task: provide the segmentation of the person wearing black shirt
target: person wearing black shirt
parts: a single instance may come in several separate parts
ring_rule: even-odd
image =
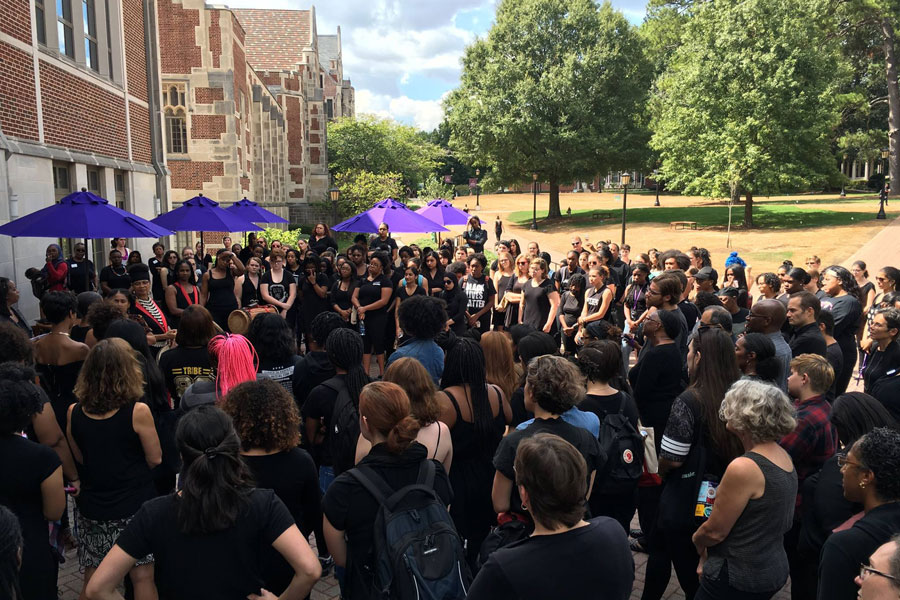
[[[384,371],[385,358],[384,354],[387,348],[386,334],[388,307],[393,295],[392,280],[384,273],[389,267],[389,258],[384,252],[375,252],[368,265],[368,274],[353,291],[351,302],[356,307],[364,343],[363,366],[368,374],[372,353],[376,355],[380,374]]]
[[[332,235],[326,223],[320,222],[315,225],[313,233],[310,236],[308,242],[309,249],[319,255],[329,249],[337,250],[338,246]]]
[[[474,327],[483,333],[490,331],[491,316],[490,312],[493,306],[496,293],[493,282],[484,272],[487,262],[483,254],[477,253],[469,257],[469,263],[470,273],[460,281],[460,286],[464,291],[467,298],[467,306],[466,310],[468,321],[468,326]]]
[[[577,368],[565,358],[546,355],[535,358],[528,364],[525,389],[525,408],[534,414],[535,419],[527,428],[513,431],[503,438],[494,456],[493,463],[496,470],[491,496],[495,513],[511,512],[529,519],[528,513],[517,486],[514,465],[519,444],[524,440],[541,433],[553,434],[572,444],[583,458],[586,465],[584,473],[588,492],[582,496],[583,515],[588,513],[587,500],[593,485],[596,472],[602,469],[606,462],[606,457],[596,438],[585,429],[569,424],[560,417],[584,398],[583,380]]]
[[[396,261],[398,254],[398,246],[395,240],[389,236],[389,226],[385,223],[380,223],[378,230],[378,235],[370,241],[368,249],[371,251],[379,251],[387,253],[392,263]]]
[[[824,271],[822,281],[822,291],[827,295],[820,299],[822,308],[831,311],[835,321],[834,336],[842,351],[843,363],[841,372],[835,374],[836,381],[835,385],[836,393],[841,394],[847,389],[857,358],[857,348],[856,333],[862,314],[862,306],[857,297],[858,287],[854,278],[845,267],[834,265]]]
[[[576,274],[582,274],[586,279],[587,275],[578,265],[579,256],[578,252],[571,250],[567,253],[566,264],[554,273],[554,281],[557,291],[561,293],[568,290],[569,286],[569,281],[572,276]]]
[[[177,441],[184,463],[181,492],[146,501],[127,526],[88,584],[86,596],[100,598],[115,597],[117,588],[138,557],[152,553],[157,565],[155,581],[160,597],[176,600],[203,598],[241,598],[261,594],[264,583],[267,551],[274,548],[293,568],[294,574],[284,596],[298,598],[307,595],[321,573],[321,566],[284,504],[272,490],[253,488],[248,468],[239,457],[240,442],[229,417],[216,407],[204,406],[190,411],[179,422]],[[207,510],[207,506],[218,506],[219,510]]]
[[[259,360],[257,372],[264,377],[274,380],[287,390],[292,390],[294,369],[300,358],[297,354],[296,339],[289,325],[284,319],[277,315],[269,313],[259,315],[251,321],[247,334],[247,338],[256,350]]]
[[[329,311],[328,291],[330,282],[328,276],[320,271],[320,259],[313,254],[306,257],[303,261],[299,271],[298,296],[303,299],[299,309],[299,330],[308,340],[312,322],[317,315]]]
[[[426,448],[414,440],[421,426],[410,414],[409,400],[402,388],[390,382],[373,382],[363,388],[359,401],[360,427],[362,436],[372,444],[372,450],[358,464],[356,469],[367,469],[370,477],[381,477],[389,487],[395,490],[416,483],[423,461],[429,460]],[[338,477],[326,492],[323,502],[325,537],[337,565],[348,567],[341,596],[349,600],[374,599],[378,597],[373,580],[373,567],[374,523],[380,504],[349,472]],[[448,505],[454,500],[448,477],[441,463],[433,460],[434,473],[434,490],[444,504]]]
[[[299,410],[303,408],[307,399],[314,388],[336,374],[334,365],[330,361],[325,350],[325,343],[331,331],[342,328],[347,326],[340,316],[332,312],[320,313],[313,319],[306,353],[295,365],[292,384],[292,391]]]
[[[484,246],[488,239],[488,232],[481,227],[481,220],[476,216],[469,218],[467,230],[463,233],[463,237],[466,242],[468,247],[472,249],[474,253],[484,253]]]
[[[818,319],[821,308],[820,300],[814,295],[808,292],[803,291],[792,294],[789,298],[786,310],[787,320],[792,328],[792,335],[788,341],[794,358],[802,354],[817,354],[827,358],[827,345],[818,325]]]
[[[356,269],[351,261],[344,261],[337,267],[335,280],[331,288],[330,293],[331,308],[348,326],[351,322],[352,311],[353,307],[352,302],[352,294],[357,283],[355,273]],[[354,322],[353,327],[357,326]]]
[[[443,289],[439,297],[447,303],[448,327],[459,336],[466,332],[468,325],[466,314],[468,299],[464,291],[458,284],[457,276],[452,273],[446,271],[442,278]]]
[[[573,355],[577,348],[575,337],[578,330],[578,318],[582,315],[585,299],[586,278],[582,274],[576,273],[568,280],[568,289],[562,293],[559,312],[559,324],[565,351],[569,355]]]
[[[866,393],[872,393],[876,382],[881,378],[896,375],[900,368],[900,344],[896,341],[900,333],[900,310],[893,308],[886,308],[876,313],[869,328],[869,335],[874,343],[865,363],[863,374]]]
[[[90,260],[86,258],[86,249],[84,243],[79,242],[74,245],[73,252],[73,256],[66,261],[68,266],[67,275],[67,288],[76,294],[87,291],[94,291],[98,289],[98,282],[96,269],[94,263]]]
[[[207,348],[209,342],[216,333],[211,315],[203,306],[193,305],[183,311],[180,325],[175,336],[176,346],[161,353],[159,359],[159,366],[164,378],[169,397],[175,408],[179,408],[181,397],[187,388],[198,380],[215,382],[215,372],[212,366]]]
[[[577,448],[563,438],[547,433],[540,433],[520,441],[514,459],[514,470],[517,487],[522,490],[522,499],[534,521],[534,535],[493,552],[470,587],[467,598],[471,600],[543,600],[554,597],[570,600],[593,600],[597,598],[625,600],[630,597],[634,576],[634,564],[625,532],[611,518],[599,517],[586,522],[583,518],[585,494],[590,492],[585,483],[590,468]]]
[[[109,254],[109,265],[101,269],[99,278],[101,288],[105,297],[109,295],[112,290],[117,289],[129,289],[131,286],[131,279],[126,268],[123,264],[122,255],[118,250],[111,250]]]

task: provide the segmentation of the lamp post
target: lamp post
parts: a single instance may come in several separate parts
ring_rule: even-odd
[[[452,195],[452,199],[456,199],[456,189],[454,181],[455,171],[455,167],[451,167],[451,177]]]
[[[340,189],[335,186],[329,189],[329,194],[332,205],[333,213],[333,221],[336,225],[338,221],[338,204],[340,196]]]
[[[655,201],[654,206],[657,207],[661,206],[659,198],[660,190],[660,182],[659,178],[660,172],[658,168],[655,171]]]
[[[479,188],[480,169],[476,169],[476,211],[480,211],[480,186]]]
[[[630,174],[626,173],[621,176],[621,180],[623,184],[623,194],[622,217],[622,228],[621,245],[624,246],[625,242],[626,220],[627,191],[627,187],[630,182],[631,178]]]
[[[532,174],[533,184],[533,215],[531,227],[531,230],[537,230],[536,219],[536,208],[537,180],[538,176],[537,172]]]
[[[844,171],[848,157],[848,153],[844,153],[843,155],[842,170],[842,175],[845,175],[843,171]],[[846,198],[845,187],[842,180],[842,188],[840,196],[842,198]]]
[[[876,219],[882,220],[886,218],[884,207],[887,199],[887,193],[886,189],[887,183],[887,163],[889,155],[889,149],[882,149],[881,155],[883,162],[883,169],[884,181],[879,195],[880,203],[880,207]]]

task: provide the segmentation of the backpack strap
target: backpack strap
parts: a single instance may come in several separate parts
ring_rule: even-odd
[[[619,391],[620,397],[620,403],[618,411],[618,414],[623,415],[624,413],[624,408],[626,397],[625,393],[621,391]]]
[[[364,465],[350,469],[347,473],[359,482],[375,499],[379,504],[383,504],[388,497],[392,495],[394,491],[384,480],[378,473],[369,467]]]
[[[433,489],[436,469],[433,460],[427,459],[421,462],[417,478],[417,484],[423,485],[430,489]]]

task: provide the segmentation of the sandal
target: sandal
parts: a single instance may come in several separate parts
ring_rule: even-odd
[[[640,540],[636,539],[630,540],[630,549],[634,552],[644,553],[648,553],[648,551],[643,545]]]
[[[640,538],[644,537],[644,532],[639,528],[634,528],[629,530],[629,537],[634,538]]]

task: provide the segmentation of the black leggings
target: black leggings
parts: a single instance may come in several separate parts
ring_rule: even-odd
[[[700,585],[696,571],[699,564],[699,556],[691,539],[694,530],[674,531],[667,531],[656,526],[650,536],[648,561],[646,567],[645,584],[641,600],[660,600],[665,592],[671,576],[671,571],[673,564],[677,578],[687,600],[693,600]]]

